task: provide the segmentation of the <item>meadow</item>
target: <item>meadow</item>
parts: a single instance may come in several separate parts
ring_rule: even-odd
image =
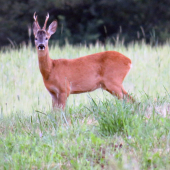
[[[5,48],[0,51],[0,169],[12,169],[16,170],[23,169],[70,169],[103,169],[112,170],[165,169],[170,169],[170,66],[170,42],[157,46],[148,45],[144,42],[138,43],[132,43],[126,46],[119,42],[114,45],[108,43],[105,47],[97,43],[88,47],[83,45],[77,46],[72,46],[68,44],[61,48],[57,44],[53,43],[50,48],[50,57],[54,59],[65,58],[74,58],[102,51],[111,50],[121,52],[132,60],[133,66],[124,81],[124,88],[135,98],[137,102],[133,104],[125,102],[126,100],[119,100],[108,93],[100,89],[93,92],[75,95],[70,95],[65,111],[52,112],[51,97],[45,88],[39,69],[37,55],[35,47],[23,45],[19,49]]]

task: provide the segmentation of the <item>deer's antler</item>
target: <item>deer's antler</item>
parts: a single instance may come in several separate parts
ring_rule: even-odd
[[[36,14],[36,12],[34,12],[33,19],[34,19],[36,24],[37,24],[39,30],[40,29],[41,29],[38,22]]]
[[[46,25],[49,18],[49,13],[47,13],[46,19],[43,27],[44,31],[46,29]]]

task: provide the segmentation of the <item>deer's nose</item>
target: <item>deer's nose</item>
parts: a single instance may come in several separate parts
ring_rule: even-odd
[[[39,50],[44,50],[45,48],[46,47],[42,44],[41,43],[38,47]]]

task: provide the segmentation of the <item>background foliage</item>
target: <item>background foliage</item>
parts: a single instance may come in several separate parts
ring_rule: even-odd
[[[56,34],[52,38],[59,41],[60,45],[64,44],[66,39],[72,44],[76,44],[83,43],[87,44],[96,42],[98,40],[104,43],[108,40],[114,43],[116,38],[123,39],[127,43],[131,41],[144,39],[148,42],[154,43],[161,43],[167,40],[170,35],[170,9],[169,11],[170,1],[162,0],[127,0],[86,0],[44,0],[40,2],[39,0],[23,0],[25,1],[17,0],[14,1],[10,0],[1,0],[0,5],[1,8],[0,13],[0,46],[8,45],[10,43],[14,46],[20,43],[29,41],[29,36],[28,31],[32,24],[33,20],[33,13],[36,11],[39,17],[39,21],[41,26],[43,25],[46,13],[49,12],[50,16],[49,23],[54,19],[58,19],[58,29]]]

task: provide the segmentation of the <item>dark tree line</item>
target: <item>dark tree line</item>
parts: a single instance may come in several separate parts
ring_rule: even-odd
[[[104,43],[108,40],[114,43],[114,39],[118,36],[122,39],[124,39],[126,43],[143,39],[147,42],[156,43],[161,43],[166,41],[170,36],[170,1],[166,0],[95,0],[45,0],[41,1],[37,0],[0,0],[0,47],[11,43],[14,45],[24,42],[28,43],[30,37],[28,32],[33,22],[33,13],[36,11],[38,15],[38,19],[41,26],[43,25],[47,11],[51,15],[48,24],[53,21],[51,20],[57,19],[58,23],[58,28],[57,33],[52,36],[52,39],[58,40],[61,45],[65,42],[66,38],[71,44],[87,43],[94,43],[98,40]],[[30,39],[34,39],[32,35]]]

